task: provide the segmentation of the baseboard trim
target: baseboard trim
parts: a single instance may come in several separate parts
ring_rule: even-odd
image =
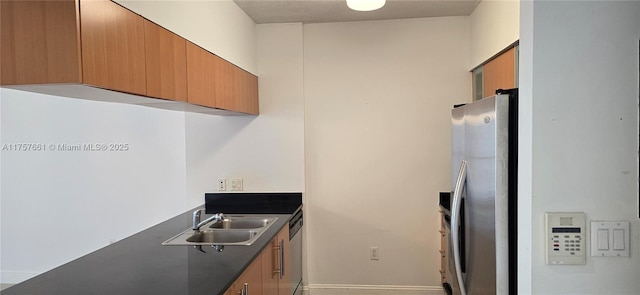
[[[341,284],[312,284],[303,287],[303,295],[442,295],[444,291],[441,286],[414,286],[392,285],[363,285]]]

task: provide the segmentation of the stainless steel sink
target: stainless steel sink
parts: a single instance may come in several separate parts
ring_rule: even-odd
[[[258,234],[258,232],[253,230],[245,230],[223,231],[219,231],[207,230],[207,231],[194,232],[191,236],[186,239],[187,242],[194,243],[222,244],[238,243],[242,243],[246,242],[250,240]]]
[[[271,224],[271,223],[277,219],[274,217],[269,218],[249,217],[230,217],[218,222],[216,222],[210,225],[209,228],[218,229],[256,229],[265,227]]]
[[[222,246],[229,245],[252,245],[277,219],[277,217],[252,217],[238,216],[226,218],[221,221],[215,221],[202,225],[199,230],[187,229],[162,243],[162,245],[175,246],[181,246],[188,245],[193,246],[216,245]]]

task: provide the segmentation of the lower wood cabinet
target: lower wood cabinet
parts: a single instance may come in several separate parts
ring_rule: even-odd
[[[290,268],[289,231],[288,226],[285,226],[271,242],[241,275],[223,295],[290,295],[290,276],[289,272]]]
[[[263,295],[262,268],[262,257],[258,256],[252,263],[241,275],[223,295]]]
[[[264,295],[290,295],[290,256],[289,229],[286,225],[273,240],[270,245],[262,251],[263,265],[263,279]]]

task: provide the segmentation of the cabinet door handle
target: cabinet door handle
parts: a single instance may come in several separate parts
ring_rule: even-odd
[[[248,284],[249,283],[244,283],[243,287],[241,291],[241,295],[249,295]]]
[[[283,279],[285,275],[285,257],[284,253],[285,249],[284,244],[284,239],[281,239],[280,242],[280,279]]]
[[[276,254],[275,261],[274,266],[275,264],[275,268],[273,271],[274,274],[280,274],[281,272],[281,253],[280,249],[281,249],[280,245],[277,245],[273,247]],[[281,278],[281,275],[280,276]]]

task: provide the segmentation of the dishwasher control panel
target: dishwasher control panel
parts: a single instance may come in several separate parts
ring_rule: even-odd
[[[546,264],[555,265],[567,265],[586,264],[586,217],[584,213],[578,212],[573,212],[569,213],[565,212],[547,212],[545,215],[546,245],[545,249],[546,253]]]

